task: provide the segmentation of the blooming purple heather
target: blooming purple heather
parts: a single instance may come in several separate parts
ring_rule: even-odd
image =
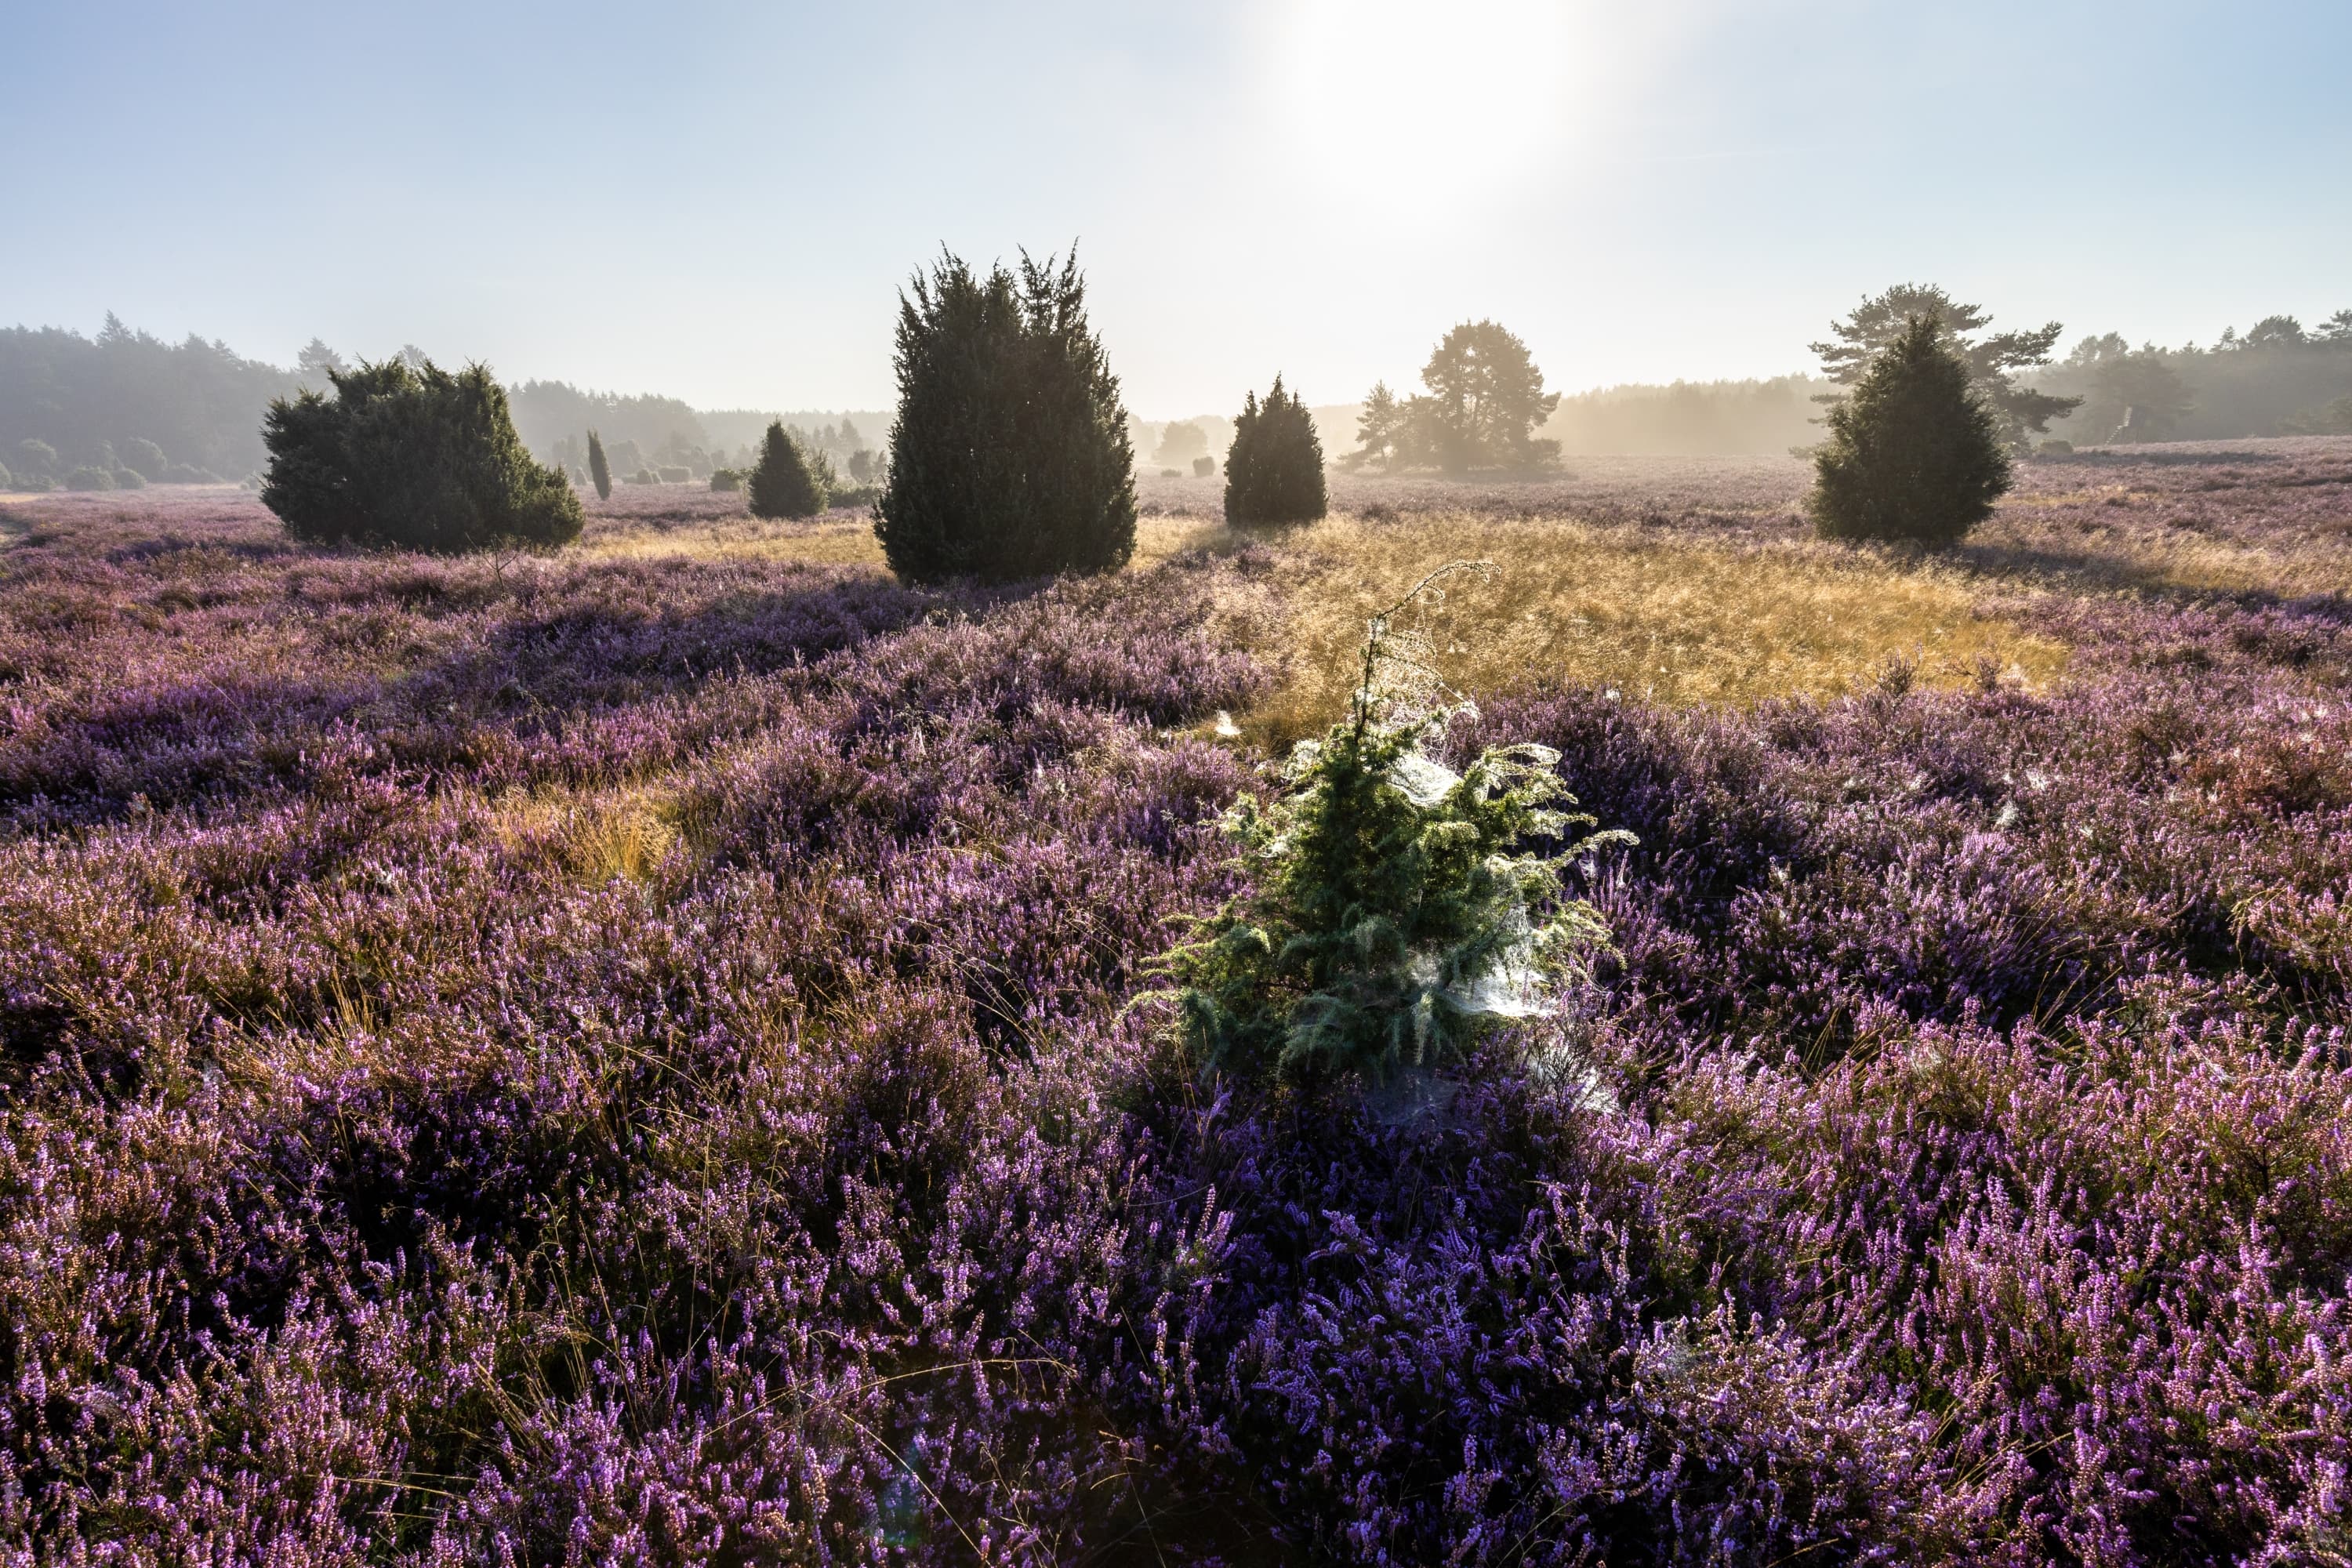
[[[1982,612],[2067,648],[2061,679],[1914,681],[1902,666],[1852,696],[1668,709],[1534,668],[1446,744],[1544,743],[1585,811],[1639,839],[1569,869],[1615,941],[1572,1008],[1492,1035],[1439,1115],[1258,1095],[1181,1070],[1140,993],[1154,958],[1249,877],[1215,829],[1260,759],[1221,734],[1280,683],[1280,652],[1234,644],[1220,595],[1281,590],[1279,553],[1186,554],[1105,581],[937,593],[753,548],[638,548],[742,527],[734,498],[619,492],[563,555],[449,561],[300,549],[251,500],[217,491],[57,498],[0,510],[0,1555],[24,1564],[1038,1563],[2326,1564],[2352,1557],[2352,442],[2092,452],[2023,467],[2020,492],[1952,558]],[[1492,493],[1343,481],[1338,507],[1584,517],[1798,549],[1798,464],[1654,464]],[[1528,1029],[1591,1071],[1527,1073]]]

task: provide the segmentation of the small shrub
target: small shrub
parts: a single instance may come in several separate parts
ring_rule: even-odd
[[[1192,470],[1193,477],[1209,478],[1214,474],[1216,466],[1213,458],[1204,456],[1192,460]]]
[[[709,487],[712,491],[731,493],[740,491],[741,488],[741,476],[737,470],[728,468],[720,468],[714,470],[710,477]]]
[[[2011,467],[1998,417],[1971,388],[1969,367],[1945,342],[1937,318],[1913,317],[1906,331],[1876,357],[1848,399],[1830,410],[1828,437],[1814,455],[1818,483],[1809,500],[1812,517],[1822,537],[1854,540],[1902,540],[1940,544],[1955,542],[1987,515],[2011,483]]]
[[[1163,468],[1160,472],[1160,477],[1165,479],[1174,479],[1183,477],[1181,470],[1174,468]]]
[[[199,466],[182,463],[170,464],[162,477],[165,482],[175,484],[211,484],[222,482],[217,475]]]
[[[147,483],[145,477],[137,469],[128,467],[122,467],[114,471],[113,478],[116,488],[126,489],[143,489]]]
[[[2072,455],[2075,449],[2070,440],[2060,438],[2050,438],[2040,442],[2036,449],[2039,456],[2056,457]]]
[[[1086,316],[1083,282],[1073,256],[1058,268],[1024,255],[1018,278],[999,265],[983,279],[951,254],[914,283],[912,298],[903,298],[895,359],[901,401],[889,440],[887,482],[875,510],[875,530],[891,569],[905,582],[933,582],[962,576],[1003,582],[1067,571],[1107,572],[1123,567],[1133,551],[1136,514],[1132,447],[1117,382]]]
[[[689,482],[695,478],[690,467],[680,465],[667,465],[656,468],[656,474],[661,482],[681,484]]]
[[[1251,392],[1235,426],[1235,434],[1226,459],[1225,518],[1235,524],[1277,524],[1313,521],[1328,512],[1328,492],[1319,438],[1305,405],[1294,395],[1286,392],[1278,375],[1263,405]]]
[[[58,452],[46,442],[34,438],[28,438],[18,442],[18,459],[14,465],[20,477],[33,477],[54,478],[58,459]]]
[[[824,511],[827,500],[824,486],[799,444],[779,421],[772,421],[764,437],[761,455],[748,479],[750,507],[754,516],[765,519],[807,519]]]
[[[117,488],[114,475],[103,468],[92,465],[76,468],[65,479],[65,489],[73,491],[107,491]]]
[[[514,429],[504,390],[480,364],[452,374],[424,360],[415,365],[394,360],[328,374],[337,395],[331,400],[311,390],[271,403],[263,432],[271,462],[261,497],[298,540],[446,552],[509,547],[551,548],[575,539],[585,521],[580,501],[561,471],[532,460]]]
[[[1433,1064],[1459,1049],[1485,1022],[1536,1015],[1607,931],[1590,905],[1563,899],[1557,866],[1606,844],[1632,842],[1622,832],[1574,837],[1593,819],[1562,810],[1575,805],[1556,778],[1557,752],[1534,744],[1486,750],[1458,777],[1423,752],[1460,710],[1416,700],[1410,677],[1427,668],[1391,631],[1391,620],[1436,577],[1371,621],[1349,715],[1320,742],[1301,742],[1282,776],[1286,790],[1265,806],[1245,795],[1223,824],[1257,866],[1256,889],[1202,924],[1198,936],[1163,957],[1160,967],[1180,988],[1153,994],[1176,1005],[1179,1029],[1207,1068],[1297,1081],[1352,1073],[1377,1083],[1402,1068]]]
[[[657,477],[650,468],[642,467],[626,477],[624,482],[635,486],[650,486],[659,483]]]
[[[163,452],[156,443],[143,438],[131,438],[124,444],[121,455],[122,464],[144,476],[160,478],[168,472],[170,465]]]
[[[588,464],[589,475],[600,500],[609,499],[613,487],[612,471],[605,450],[597,433],[593,429],[588,432]]]

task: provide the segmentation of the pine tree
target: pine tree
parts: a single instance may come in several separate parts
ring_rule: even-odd
[[[1100,342],[1088,327],[1075,253],[1059,266],[1034,262],[1024,253],[1018,277],[998,265],[983,279],[951,254],[913,283],[911,297],[902,297],[896,360],[901,403],[889,437],[887,489],[876,509],[876,531],[891,567],[904,581],[934,582],[961,576],[1005,582],[1066,571],[1105,572],[1124,566],[1133,549],[1136,506],[1128,418]]]
[[[1263,405],[1252,392],[1247,395],[1226,460],[1225,518],[1234,524],[1299,523],[1319,520],[1328,512],[1328,495],[1321,446],[1310,415],[1297,395],[1286,392],[1279,374]]]
[[[263,429],[270,467],[260,497],[299,540],[447,552],[496,548],[552,548],[574,539],[585,521],[579,499],[562,471],[533,460],[515,431],[504,390],[481,364],[453,374],[419,357],[417,364],[399,359],[329,374],[337,394],[331,401],[312,389],[271,403]]]
[[[2046,434],[2051,419],[2067,417],[2084,400],[2057,396],[2015,384],[2012,372],[2047,364],[2063,328],[2054,321],[2036,329],[1981,335],[1993,320],[1979,306],[1953,300],[1940,287],[1906,283],[1866,300],[1843,321],[1832,323],[1832,340],[1811,344],[1829,378],[1846,386],[1855,383],[1916,318],[1931,317],[1937,321],[1948,346],[1962,358],[1979,396],[1994,411],[2008,446],[2021,451],[2031,435]],[[1828,393],[1815,401],[1835,405],[1841,395]]]
[[[590,475],[600,500],[610,500],[613,485],[612,474],[605,451],[597,432],[592,429],[588,433],[588,464]]]
[[[753,515],[765,519],[808,519],[824,512],[827,503],[827,487],[812,467],[798,442],[779,420],[774,420],[766,431],[760,457],[748,479],[749,503]]]
[[[1815,453],[1818,481],[1809,503],[1820,534],[1828,538],[1916,541],[1935,544],[1957,542],[2011,485],[2011,468],[2000,417],[1972,387],[1969,367],[1949,345],[1937,316],[1913,317],[1902,333],[1870,363],[1848,399],[1830,409],[1828,439]]]

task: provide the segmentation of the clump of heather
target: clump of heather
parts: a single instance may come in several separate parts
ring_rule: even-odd
[[[1557,1006],[1465,1039],[1449,1100],[1404,1117],[1372,1098],[1231,1097],[1163,1065],[1154,1020],[1129,1008],[1181,926],[1255,892],[1216,824],[1266,787],[1207,721],[1262,699],[1278,674],[1218,643],[1206,607],[1244,557],[1017,592],[914,590],[850,569],[615,552],[505,563],[304,552],[248,500],[50,500],[13,513],[0,574],[0,1546],[24,1562],[1060,1562],[1150,1552],[1170,1562],[2325,1563],[2346,1551],[2350,1411],[2352,718],[2338,695],[2346,623],[2328,599],[1986,583],[1985,597],[2073,645],[2066,680],[2035,690],[2000,671],[1943,689],[1898,667],[1852,697],[1672,712],[1541,679],[1428,741],[1432,768],[1531,741],[1590,813],[1638,837],[1549,868],[1608,922],[1614,947]],[[2273,485],[2232,526],[2297,563],[2325,562],[2324,485]],[[618,499],[589,530],[723,529],[730,498]],[[2135,531],[2205,492],[2148,489],[2115,511]],[[1969,550],[2021,550],[2004,514]]]

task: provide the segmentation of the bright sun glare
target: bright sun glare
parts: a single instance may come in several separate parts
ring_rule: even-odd
[[[1319,166],[1338,188],[1360,195],[1428,194],[1433,189],[1492,185],[1519,175],[1558,141],[1571,116],[1572,48],[1570,5],[1556,0],[1301,0],[1293,20],[1294,99]]]

